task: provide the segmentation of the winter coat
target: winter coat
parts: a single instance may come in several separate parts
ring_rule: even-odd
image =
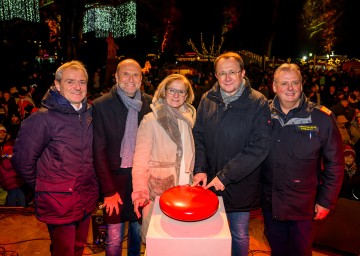
[[[303,93],[300,106],[292,110],[286,115],[281,111],[279,101],[277,97],[269,103],[272,114],[272,120],[274,125],[272,142],[269,154],[262,166],[262,181],[261,208],[272,210],[273,218],[277,220],[311,220],[314,215],[314,207],[316,203],[328,209],[334,209],[341,186],[344,172],[344,159],[342,141],[336,122],[335,117],[330,110],[307,100]]]
[[[339,197],[342,197],[346,198],[360,201],[360,169],[359,169],[357,164],[353,163],[352,167],[345,166],[344,177],[342,184],[342,186],[340,192]],[[355,170],[354,174],[350,175],[350,172]]]
[[[138,129],[132,174],[133,187],[132,200],[144,199],[150,201],[142,210],[142,222],[141,233],[142,239],[146,244],[146,236],[150,221],[153,207],[156,196],[161,196],[162,193],[168,189],[178,185],[192,184],[192,173],[194,166],[194,153],[195,151],[192,130],[196,115],[195,108],[187,104],[186,115],[190,123],[178,119],[178,125],[171,128],[179,129],[181,141],[176,141],[183,146],[181,152],[182,158],[177,158],[178,150],[175,137],[171,138],[168,134],[171,126],[164,125],[169,119],[163,118],[163,112],[152,104],[150,108],[154,111],[144,116]],[[180,110],[184,113],[185,109],[183,105]]]
[[[120,216],[113,214],[109,217],[105,212],[105,220],[109,223],[117,223],[132,220],[138,220],[134,212],[131,197],[132,188],[131,173],[131,168],[120,168],[121,163],[120,150],[121,144],[125,130],[128,110],[116,91],[116,85],[114,85],[110,92],[98,98],[93,101],[94,137],[94,166],[101,185],[101,192],[106,196],[111,196],[118,192],[123,201],[123,205],[120,205]],[[141,98],[143,104],[138,116],[138,122],[139,124],[144,115],[151,111],[150,106],[152,99],[150,95],[142,93]]]
[[[223,197],[224,204],[226,212],[241,211],[248,211],[259,207],[260,181],[260,165],[267,155],[269,150],[271,139],[271,131],[270,112],[267,98],[259,92],[251,88],[249,80],[245,77],[245,88],[241,96],[236,100],[230,103],[226,107],[221,95],[219,83],[217,83],[207,92],[203,96],[197,110],[197,118],[193,132],[195,143],[195,164],[194,175],[201,172],[206,172],[208,184],[216,175],[225,186],[225,191],[216,191],[216,194]]]
[[[357,116],[354,121],[351,122],[351,125],[349,129],[349,132],[352,144],[354,145],[359,141],[360,137],[360,125],[357,120],[358,118]]]
[[[176,143],[173,141],[165,130],[159,123],[157,119],[157,113],[152,104],[153,111],[144,117],[140,125],[137,135],[137,140],[134,158],[134,163],[132,172],[133,180],[133,192],[132,197],[133,201],[140,198],[154,201],[155,197],[160,195],[166,190],[174,186],[179,185],[179,175],[176,170],[180,163],[176,163],[177,147]],[[194,165],[194,154],[195,150],[192,133],[192,128],[182,121],[187,128],[190,141],[190,143],[183,145],[183,154],[185,158],[184,171],[188,173],[192,173]],[[188,107],[191,112],[191,118],[194,123],[196,110],[190,104]],[[181,135],[184,137],[184,130]],[[190,180],[185,184],[190,184]]]
[[[84,99],[81,110],[76,111],[67,99],[62,96],[55,88],[51,87],[42,100],[42,107],[36,112],[23,121],[14,146],[14,153],[11,160],[15,170],[35,191],[34,199],[36,216],[39,220],[49,224],[61,225],[81,220],[86,214],[90,214],[95,208],[99,196],[98,183],[92,163],[93,159],[92,144],[93,134],[91,109]]]

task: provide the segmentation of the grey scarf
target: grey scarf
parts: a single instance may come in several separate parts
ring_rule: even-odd
[[[164,99],[158,99],[156,102],[152,103],[155,109],[157,118],[157,122],[162,126],[171,139],[177,146],[177,151],[176,160],[179,167],[182,156],[183,151],[182,144],[181,135],[179,130],[178,123],[177,119],[183,120],[188,123],[191,128],[192,126],[192,121],[190,120],[177,109],[169,106]]]
[[[235,93],[234,95],[230,95],[230,96],[225,93],[225,91],[224,91],[220,88],[221,95],[226,106],[230,103],[238,99],[242,94],[245,88],[245,83],[243,80],[243,82],[239,88]]]
[[[127,168],[132,167],[133,161],[134,150],[135,150],[136,137],[138,126],[138,112],[140,112],[142,106],[141,95],[140,89],[138,90],[133,98],[127,96],[123,90],[117,84],[117,92],[123,102],[128,109],[127,119],[126,121],[125,132],[121,143],[120,156],[122,159],[120,168]]]

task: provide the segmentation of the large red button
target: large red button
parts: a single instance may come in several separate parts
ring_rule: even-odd
[[[206,219],[210,217],[215,214],[218,209],[218,198],[215,193],[210,190],[204,188],[200,186],[192,187],[189,185],[182,185],[180,186],[176,186],[167,190],[160,196],[159,203],[160,209],[168,216],[174,219],[182,221],[197,221]]]

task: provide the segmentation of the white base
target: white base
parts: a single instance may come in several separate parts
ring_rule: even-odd
[[[156,197],[154,207],[152,214],[146,239],[146,256],[217,256],[231,256],[231,236],[224,207],[222,197],[219,197],[219,210],[211,217],[202,221],[188,222],[178,221],[167,216],[162,212],[159,206],[159,197]]]

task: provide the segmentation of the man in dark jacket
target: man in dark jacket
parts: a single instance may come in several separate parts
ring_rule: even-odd
[[[94,161],[95,169],[98,175],[104,200],[103,206],[104,210],[104,217],[107,224],[107,230],[108,234],[107,238],[106,253],[107,256],[116,256],[121,255],[122,249],[121,245],[123,240],[125,222],[129,221],[128,244],[128,256],[140,256],[141,250],[141,241],[140,230],[141,226],[134,210],[131,197],[132,189],[132,159],[134,153],[137,129],[140,122],[144,115],[151,111],[150,106],[152,101],[152,97],[141,92],[140,88],[142,81],[141,65],[133,59],[125,59],[118,64],[115,75],[116,83],[108,93],[94,100],[93,105],[94,131]]]
[[[51,86],[41,102],[41,108],[23,121],[14,146],[14,153],[11,160],[14,168],[27,184],[35,190],[35,212],[38,219],[47,224],[51,240],[50,252],[52,256],[81,256],[85,245],[92,213],[96,206],[99,194],[98,183],[92,163],[93,159],[92,143],[93,137],[91,110],[86,98],[87,90],[88,74],[83,64],[78,61],[70,61],[59,67],[55,74],[54,86]]]
[[[224,204],[232,237],[232,256],[247,256],[249,247],[249,226],[250,210],[259,208],[260,188],[260,165],[268,153],[271,140],[270,112],[267,98],[259,92],[251,88],[250,82],[245,76],[244,64],[242,59],[237,53],[229,52],[219,56],[214,62],[215,72],[218,82],[207,92],[203,96],[198,107],[196,121],[193,131],[196,151],[193,187],[199,183],[206,188],[214,187],[216,194],[223,197]]]
[[[275,256],[312,256],[312,244],[314,236],[314,220],[321,220],[326,217],[330,209],[334,209],[341,186],[344,170],[344,160],[341,136],[337,127],[334,116],[330,110],[324,107],[308,101],[302,91],[302,77],[299,67],[295,64],[284,63],[274,73],[273,89],[276,95],[270,103],[273,126],[273,136],[269,154],[262,166],[261,179],[261,205],[264,217],[265,234],[271,247],[271,254]]]

